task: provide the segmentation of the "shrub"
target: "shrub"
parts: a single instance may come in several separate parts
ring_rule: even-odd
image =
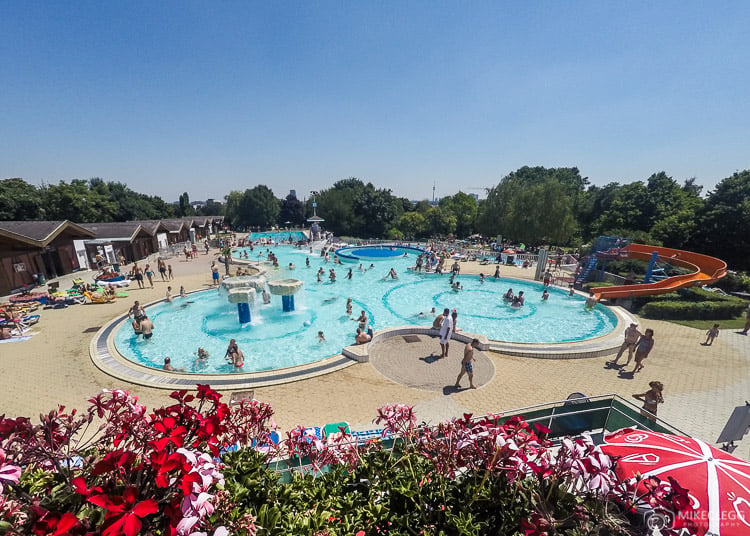
[[[473,420],[470,414],[432,427],[417,426],[413,407],[397,404],[380,408],[376,422],[395,440],[389,450],[379,440],[361,444],[343,430],[337,440],[323,443],[301,427],[293,429],[278,448],[269,443],[273,410],[265,403],[244,400],[231,406],[220,402],[221,394],[201,385],[196,396],[183,391],[173,393],[174,404],[148,412],[125,390],[106,391],[90,400],[90,408],[80,415],[60,408],[42,416],[38,425],[25,418],[0,418],[0,535],[134,536],[138,534],[196,536],[313,534],[317,535],[508,534],[575,536],[644,534],[644,527],[631,526],[627,516],[638,503],[680,512],[688,502],[685,489],[656,480],[641,493],[635,483],[619,481],[611,460],[588,437],[563,439],[556,446],[546,437],[550,430],[515,417],[488,416]],[[268,466],[281,454],[295,471],[286,483]],[[245,447],[234,453],[225,453],[233,445]],[[96,434],[88,428],[103,423]],[[662,530],[662,535],[676,535],[676,531]]]
[[[649,302],[641,308],[640,314],[645,317],[651,319],[678,320],[718,320],[738,317],[745,309],[747,305],[741,300],[708,300],[701,302],[674,300],[664,300]]]
[[[750,292],[750,277],[747,273],[741,272],[728,272],[725,277],[721,278],[713,286],[720,288],[726,292]]]

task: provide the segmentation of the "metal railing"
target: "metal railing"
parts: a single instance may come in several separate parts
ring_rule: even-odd
[[[586,433],[590,434],[595,443],[602,443],[604,434],[625,428],[634,428],[682,436],[689,435],[655,416],[651,418],[642,415],[639,407],[616,394],[603,394],[605,395],[586,396],[534,405],[496,414],[497,421],[501,423],[518,416],[528,423],[542,425],[551,430],[548,437],[556,443],[564,436],[576,436]],[[292,461],[286,457],[282,456],[273,459],[269,465],[278,472],[282,481],[289,481],[292,472],[313,473],[317,471],[306,459]],[[390,437],[382,441],[384,448],[391,449],[398,438]],[[473,421],[485,419],[489,416],[477,416]]]

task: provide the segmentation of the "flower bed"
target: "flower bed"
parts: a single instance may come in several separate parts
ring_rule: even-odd
[[[546,437],[548,430],[530,425],[520,419],[490,416],[474,421],[470,415],[432,427],[418,427],[412,407],[394,404],[380,409],[376,420],[388,435],[397,438],[388,449],[377,439],[361,444],[343,430],[331,443],[310,436],[302,426],[288,432],[279,446],[272,443],[273,411],[269,405],[254,400],[228,405],[209,386],[200,386],[196,396],[183,391],[173,393],[174,404],[150,412],[125,390],[105,391],[89,400],[88,410],[80,414],[60,408],[42,416],[38,425],[25,418],[0,418],[0,534],[135,536],[139,534],[196,536],[236,534],[391,535],[423,534],[626,535],[645,534],[645,529],[629,520],[638,502],[676,510],[686,498],[655,481],[641,498],[615,476],[611,460],[587,439],[564,439],[556,449]],[[289,482],[283,482],[271,467],[280,456],[297,469]]]

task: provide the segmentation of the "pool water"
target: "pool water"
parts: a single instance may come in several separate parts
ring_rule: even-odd
[[[264,305],[260,299],[252,308],[251,323],[239,325],[237,306],[227,302],[226,295],[216,290],[203,291],[148,307],[147,314],[155,324],[154,337],[147,341],[135,338],[128,319],[116,329],[115,344],[122,355],[138,363],[161,369],[164,356],[171,356],[173,366],[192,373],[198,347],[204,347],[210,354],[208,366],[195,372],[214,373],[250,372],[276,369],[314,362],[339,353],[343,347],[353,344],[358,315],[364,309],[374,330],[408,324],[430,326],[435,315],[447,307],[458,311],[458,328],[468,332],[485,334],[489,339],[524,343],[577,341],[610,333],[616,325],[616,316],[599,304],[591,311],[584,310],[584,298],[551,287],[549,301],[541,301],[542,285],[536,282],[487,277],[481,284],[478,275],[462,275],[457,278],[465,288],[457,292],[450,288],[449,275],[415,274],[406,269],[414,265],[417,253],[409,250],[406,257],[362,263],[364,271],[356,264],[326,264],[319,254],[289,246],[273,247],[281,268],[269,270],[267,280],[294,278],[304,281],[304,287],[295,297],[295,311],[282,313],[281,296],[273,296],[270,304]],[[245,364],[240,372],[223,360],[229,338],[235,338],[245,357]],[[517,310],[502,301],[502,295],[508,288],[525,293],[526,305]],[[346,315],[346,297],[353,297],[353,315]],[[316,272],[321,266],[325,271],[322,283],[317,283]],[[398,274],[396,281],[385,277],[392,266]],[[329,282],[328,275],[332,267],[338,276],[335,283]],[[317,334],[322,330],[327,341],[318,343]],[[250,258],[268,250],[256,247]],[[345,277],[350,268],[353,274],[351,281]],[[487,272],[494,273],[495,265],[490,265]],[[305,258],[310,259],[310,268],[305,267]],[[289,263],[295,263],[296,269],[287,269]],[[245,253],[240,247],[233,255]]]
[[[298,231],[290,231],[286,232],[251,232],[248,239],[254,242],[259,241],[263,238],[267,241],[272,240],[277,243],[290,240],[298,242],[303,240],[307,240],[307,236],[305,233]]]

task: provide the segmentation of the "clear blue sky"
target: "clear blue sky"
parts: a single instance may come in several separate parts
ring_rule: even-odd
[[[0,178],[22,177],[33,183],[96,177],[125,182],[135,190],[173,200],[187,190],[192,200],[223,197],[231,190],[266,184],[281,198],[293,187],[301,198],[351,175],[410,198],[431,198],[433,182],[438,196],[490,186],[521,165],[576,166],[595,184],[641,180],[662,169],[680,182],[693,176],[707,190],[737,170],[750,168],[750,2],[601,2],[400,1],[344,2],[191,2],[43,2],[7,0],[0,4],[0,139]]]

